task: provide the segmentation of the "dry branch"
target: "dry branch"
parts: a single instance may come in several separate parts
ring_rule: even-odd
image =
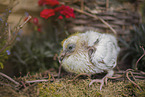
[[[103,23],[113,32],[116,37],[117,33],[106,21],[105,21],[101,18],[95,15],[93,15],[91,14],[76,8],[73,8],[74,10],[80,13],[87,15],[96,19],[98,19]]]
[[[129,75],[130,72],[131,74],[134,79],[135,79],[132,73],[131,72],[132,71],[128,71],[126,74],[126,76],[130,82],[136,86],[142,93],[143,90],[138,86],[140,85],[138,85],[133,81],[130,79],[128,75]]]
[[[35,83],[44,82],[48,82],[50,80],[34,80],[32,81],[24,81],[27,83]]]
[[[12,38],[11,35],[11,31],[10,33],[11,29],[10,31],[10,26],[9,24],[8,31],[8,39],[6,43],[3,47],[4,48],[0,49],[0,53],[4,50],[14,42],[17,36],[17,32],[18,33],[21,28],[22,30],[22,28],[31,18],[31,16],[28,16],[27,20],[24,22],[19,26],[15,29],[15,34]]]
[[[137,61],[135,65],[135,69],[137,70],[137,67],[138,63],[141,59],[141,58],[145,56],[145,51],[143,47],[144,46],[140,46],[141,49],[142,47],[143,53],[143,54]]]
[[[14,80],[10,77],[5,74],[0,72],[0,75],[6,78],[17,85],[18,86],[21,84],[19,83],[18,82]]]

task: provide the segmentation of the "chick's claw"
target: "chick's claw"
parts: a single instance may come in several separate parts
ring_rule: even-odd
[[[100,92],[104,84],[104,79],[107,86],[107,82],[106,79],[108,78],[104,78],[102,79],[96,79],[91,81],[89,85],[89,88],[94,82],[98,82],[101,83],[100,88]]]

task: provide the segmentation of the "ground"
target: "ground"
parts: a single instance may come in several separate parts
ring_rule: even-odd
[[[42,82],[38,83],[34,83],[30,85],[28,85],[24,88],[25,87],[22,87],[17,90],[11,87],[1,86],[0,87],[0,97],[38,97],[145,97],[145,80],[137,80],[136,84],[137,83],[140,86],[143,91],[142,92],[130,82],[126,80],[127,81],[121,81],[109,80],[107,86],[104,85],[101,91],[99,89],[100,84],[99,83],[95,83],[91,86],[90,87],[88,86],[91,80],[92,79],[86,78],[79,78],[73,81],[71,81],[69,80],[74,78],[74,76],[67,76],[62,78],[61,78],[54,81]]]

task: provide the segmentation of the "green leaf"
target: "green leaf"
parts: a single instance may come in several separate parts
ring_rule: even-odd
[[[129,48],[129,44],[124,40],[122,40],[124,39],[120,37],[120,38],[117,39],[126,47]]]
[[[46,57],[53,57],[54,56],[51,51],[47,51],[44,53]]]
[[[3,63],[1,61],[0,63],[0,68],[3,69],[4,67]]]

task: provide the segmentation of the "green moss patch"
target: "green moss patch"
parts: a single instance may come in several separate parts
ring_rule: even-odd
[[[0,97],[30,97],[28,96],[37,97],[134,97],[145,97],[145,80],[137,80],[137,84],[140,86],[143,91],[142,92],[130,82],[128,81],[120,81],[112,82],[112,80],[109,80],[108,82],[108,86],[104,85],[101,91],[99,90],[100,86],[100,83],[93,83],[89,88],[89,84],[91,81],[91,79],[79,79],[79,78],[74,81],[69,81],[69,79],[73,79],[73,77],[70,78],[69,77],[58,79],[57,78],[55,82],[49,82],[51,81],[45,82],[31,84],[29,87],[28,84],[26,88],[22,88],[18,90],[15,90],[11,87],[1,86],[0,89]]]

